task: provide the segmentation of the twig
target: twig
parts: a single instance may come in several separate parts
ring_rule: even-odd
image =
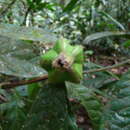
[[[31,9],[32,8],[28,7],[27,11],[26,11],[22,25],[26,25],[27,17]]]
[[[28,84],[29,84],[41,81],[48,79],[48,75],[43,75],[42,77],[38,77],[30,80],[25,80],[13,83],[4,83],[0,84],[0,87],[4,89],[15,88],[17,86]],[[130,63],[130,59],[127,60],[122,62],[121,63],[110,66],[104,67],[97,69],[93,69],[88,71],[84,71],[84,75],[85,74],[96,72],[105,71],[110,69],[119,67],[124,65]]]
[[[24,19],[21,25],[24,26],[22,25],[26,25],[27,18],[30,12],[31,14],[33,11],[31,6],[30,5],[27,9],[27,11],[25,13]],[[34,2],[34,1],[33,0],[33,2]]]
[[[2,11],[0,13],[0,17],[2,17],[12,6],[17,0],[12,0],[10,4]]]
[[[28,84],[29,84],[41,81],[48,79],[48,75],[43,75],[42,77],[38,77],[30,80],[25,80],[17,82],[11,83],[2,83],[1,86],[0,84],[1,88],[5,89],[14,88],[17,86]]]
[[[9,101],[4,97],[5,96],[0,95],[0,101],[5,102]]]
[[[130,63],[130,59],[127,60],[122,62],[111,66],[103,67],[98,69],[94,69],[87,71],[84,72],[84,74],[96,72],[108,70],[113,68],[117,68],[126,64]]]

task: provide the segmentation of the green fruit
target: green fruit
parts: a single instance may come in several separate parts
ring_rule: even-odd
[[[60,83],[58,84],[65,82],[63,81],[67,81],[69,79],[68,75],[69,77],[69,73],[65,71],[62,71],[54,69],[55,70],[50,71],[48,74],[48,76],[49,82],[55,84]]]
[[[83,47],[79,45],[75,45],[77,46],[74,46],[74,48],[72,52],[72,56],[75,58],[74,62],[76,63],[83,64],[84,59],[83,54]]]
[[[53,48],[58,54],[62,52],[68,54],[66,55],[70,56],[74,58],[76,63],[81,63],[82,64],[84,60],[83,55],[83,47],[79,45],[74,46],[70,45],[68,40],[63,38],[62,38],[58,40],[54,46],[54,48]]]
[[[83,67],[83,59],[84,61],[83,54],[83,47],[78,45],[74,46],[70,45],[68,40],[63,38],[62,38],[58,40],[52,49],[45,54],[41,56],[41,66],[47,70],[48,72],[48,78],[49,82],[54,84],[61,83],[66,82],[64,81],[69,81],[77,83],[82,79]]]
[[[83,68],[82,64],[73,63],[75,64],[72,65],[72,69],[70,75],[71,78],[70,79],[71,82],[80,82],[80,81],[83,77]]]
[[[62,38],[58,40],[57,41],[53,48],[58,54],[62,52],[69,54],[71,54],[73,50],[73,47],[69,44],[69,40]]]
[[[50,50],[46,53],[41,56],[41,61],[40,62],[41,66],[47,70],[48,72],[51,68],[52,70],[52,64],[53,60],[59,55],[52,49]]]
[[[72,56],[68,56],[68,55],[64,53],[60,53],[58,57],[54,60],[53,61],[52,66],[55,68],[61,70],[59,69],[63,70],[67,70],[70,69],[71,65],[72,65],[74,60]]]
[[[82,64],[73,64],[70,70],[63,70],[55,69],[53,70],[48,73],[49,75],[49,82],[55,83],[58,84],[56,83],[61,83],[67,81],[78,83],[79,83],[82,78],[82,74],[83,70],[82,68]]]

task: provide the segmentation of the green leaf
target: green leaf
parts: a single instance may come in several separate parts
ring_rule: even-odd
[[[0,24],[0,35],[2,36],[6,36],[10,38],[22,40],[28,40],[37,41],[41,41],[47,43],[51,42],[54,43],[57,39],[55,35],[47,30],[41,29],[42,28],[26,27],[22,26],[22,27],[20,26],[8,24]]]
[[[38,54],[34,52],[37,50],[35,49],[33,44],[29,44],[28,42],[20,40],[18,40],[6,37],[7,36],[0,36],[0,73],[4,73],[4,74],[17,76],[22,77],[26,77],[26,78],[39,76],[46,73],[46,71],[41,68],[39,67],[41,66],[36,65],[36,61],[38,65],[38,60],[39,62]]]
[[[104,72],[95,72],[87,74],[87,71],[95,70],[98,69],[103,68],[103,66],[96,64],[92,62],[86,62],[84,65],[84,69],[86,70],[88,70],[83,72],[86,72],[85,76],[84,74],[84,78],[83,83],[86,85],[84,86],[98,88],[102,87],[102,85],[112,81],[114,79],[120,80],[119,79],[119,77],[115,74],[107,70],[104,70]]]
[[[32,44],[28,44],[30,43],[20,40],[18,40],[6,37],[7,36],[0,36],[0,55],[8,55],[12,56],[16,58],[17,57],[18,59],[31,60],[33,58],[37,56],[37,55],[38,54],[34,53],[36,49],[34,49],[34,45]]]
[[[124,42],[123,45],[125,48],[129,48],[130,46],[130,40],[128,40]]]
[[[101,109],[100,109],[102,113],[100,116],[100,123],[96,123],[98,124],[98,127],[94,127],[97,129],[95,130],[103,130],[107,129],[112,130],[129,130],[130,128],[129,123],[130,125],[130,102],[129,104],[130,96],[130,70],[129,72],[123,75],[119,81],[116,81],[108,83],[105,85],[103,85],[104,91],[103,93],[99,91],[99,96],[101,93],[103,97],[101,98],[105,99],[105,105],[101,105]],[[68,91],[70,96],[75,97],[85,106],[86,104],[86,109],[88,112],[88,114],[91,114],[91,110],[93,112],[93,110],[92,108],[95,106],[93,100],[92,102],[91,100],[96,98],[97,101],[99,99],[93,93],[98,91],[93,89],[93,84],[92,86],[88,81],[88,85],[90,84],[91,86],[91,88],[86,88],[81,85],[68,84]],[[91,103],[93,107],[90,109],[89,104],[89,103],[86,102],[91,101],[90,105],[91,107]],[[94,109],[97,113],[98,112],[98,106],[96,106],[97,110],[95,109]],[[90,115],[90,119],[92,120],[93,123],[93,121]],[[106,95],[107,93],[107,97]],[[88,101],[87,100],[88,99],[89,99]],[[99,114],[95,114],[97,115]]]
[[[99,13],[107,17],[108,18],[119,27],[123,30],[121,31],[125,31],[126,30],[122,24],[120,23],[115,19],[107,13],[103,11],[100,11]]]
[[[91,119],[93,126],[96,130],[98,130],[102,124],[102,118],[101,118],[102,116],[103,106],[101,102],[98,98],[95,93],[95,89],[87,88],[86,87],[79,84],[69,83],[71,82],[66,82],[66,84],[68,92],[69,97],[75,98],[81,102],[81,103],[85,108],[88,113],[90,119]]]
[[[63,10],[63,12],[71,12],[75,6],[77,4],[78,0],[71,0],[66,6]]]
[[[130,32],[112,32],[107,31],[103,32],[100,32],[92,34],[86,37],[83,43],[86,44],[87,44],[92,41],[95,40],[106,37],[113,36],[130,36]]]
[[[84,52],[86,53],[84,54],[89,55],[93,55],[94,52],[92,50],[88,50]]]
[[[105,72],[96,72],[91,75],[90,73],[90,75],[86,75],[84,76],[84,80],[82,81],[84,85],[88,87],[89,88],[98,88],[98,89],[102,87],[103,87],[103,85],[113,81],[113,78],[115,77],[113,77],[109,74]]]
[[[27,3],[32,10],[34,7],[34,5],[33,0],[27,0]]]
[[[129,130],[130,128],[130,101],[130,70],[129,72],[123,75],[120,81],[114,83],[108,86],[109,91],[106,91],[110,98],[108,102],[104,108],[104,116],[103,116],[105,128],[108,128],[110,130]]]
[[[40,85],[37,83],[31,83],[33,84],[29,84],[27,89],[28,91],[28,95],[30,99],[35,99],[36,96],[40,88]]]
[[[16,58],[10,57],[12,56],[4,55],[0,55],[0,73],[7,74],[7,75],[11,75],[20,77],[31,78],[40,76],[47,73],[45,70],[38,66],[34,65],[27,61],[23,60],[19,60]]]
[[[66,96],[66,90],[64,84],[58,85],[56,86],[51,84],[47,84],[43,86],[37,96],[36,99],[33,104],[31,110],[29,111],[27,120],[26,120],[23,128],[20,129],[23,130],[77,130],[77,126],[76,125],[73,117],[72,114],[69,109],[68,102]]]
[[[4,116],[4,119],[0,119],[1,125],[3,126],[4,130],[9,130],[7,129],[14,130],[18,130],[21,126],[23,122],[26,118],[26,116],[23,109],[25,105],[21,97],[18,92],[14,90],[13,93],[10,94],[10,100],[9,98],[8,102],[1,104],[0,105],[0,112],[1,112],[5,113],[1,116]]]

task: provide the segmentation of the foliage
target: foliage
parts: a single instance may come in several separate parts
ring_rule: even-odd
[[[76,117],[74,111],[75,106],[70,103],[68,99],[75,99],[78,103],[78,107],[83,106],[87,113],[93,129],[98,130],[115,130],[130,129],[129,125],[130,121],[130,102],[129,104],[130,96],[130,70],[126,73],[119,75],[113,73],[108,70],[102,69],[102,66],[89,61],[88,55],[84,62],[84,79],[78,84],[68,82],[56,85],[42,82],[36,82],[28,85],[28,84],[11,89],[7,89],[3,84],[9,84],[23,80],[28,80],[43,76],[43,75],[47,74],[46,70],[40,66],[40,59],[41,55],[45,56],[46,48],[52,48],[61,35],[70,40],[71,44],[81,44],[84,48],[84,54],[94,55],[95,51],[101,48],[101,52],[105,51],[112,55],[115,55],[114,51],[126,54],[124,59],[129,59],[130,50],[130,18],[130,0],[86,0],[88,1],[80,0],[54,0],[56,1],[48,0],[23,0],[19,1],[15,0],[6,0],[8,1],[0,0],[0,22],[1,20],[0,29],[0,130],[40,130],[44,129],[49,130],[76,130],[81,129],[76,123]],[[16,80],[11,81],[6,77],[11,77]],[[92,71],[99,68],[102,71]],[[58,79],[59,74],[53,75]]]
[[[104,92],[102,93],[99,91],[93,88],[86,88],[85,86],[73,84],[71,83],[67,83],[68,90],[70,97],[73,97],[79,100],[83,105],[86,109],[95,129],[111,129],[109,130],[118,129],[129,129],[129,109],[130,106],[129,101],[129,97],[130,99],[129,93],[130,79],[129,74],[130,76],[130,70],[129,72],[122,76],[120,80],[116,82],[112,82],[104,85]],[[100,97],[99,99],[99,94],[103,97],[101,98],[105,98],[107,102],[104,105],[101,99]]]
[[[102,120],[102,106],[101,102],[96,95],[94,89],[88,88],[85,87],[85,86],[73,84],[71,83],[67,83],[68,92],[70,97],[73,98],[75,98],[80,101],[80,102],[85,108],[88,113],[89,116],[95,129],[100,129],[101,125],[100,127]]]
[[[49,85],[45,84],[41,89],[36,98],[36,99],[32,105],[31,109],[29,111],[28,116],[24,123],[23,128],[20,129],[23,130],[40,130],[44,129],[49,130],[53,129],[56,130],[64,130],[62,129],[69,130],[76,130],[77,128],[77,127],[74,120],[73,122],[73,116],[69,116],[71,115],[67,112],[70,112],[66,97],[66,93],[65,88],[64,86],[59,86]]]

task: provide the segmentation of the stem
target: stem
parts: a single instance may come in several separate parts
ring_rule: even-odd
[[[31,9],[30,7],[29,7],[26,12],[24,18],[22,25],[26,25],[27,17]]]
[[[12,6],[17,0],[12,0],[10,4],[4,9],[3,10],[2,12],[1,10],[0,16],[1,18],[4,14],[5,16],[5,14]]]
[[[1,83],[0,86],[3,90],[4,89],[14,88],[21,85],[29,84],[41,81],[48,79],[48,75],[43,75],[42,77],[38,77],[34,79],[29,80],[25,80],[13,83],[7,82],[9,83],[5,82],[7,83]],[[104,71],[114,68],[119,68],[117,67],[124,66],[126,64],[130,63],[130,59],[127,60],[122,62],[121,63],[110,66],[104,67],[97,69],[92,69],[88,71],[85,71],[82,73],[87,74],[97,72]]]
[[[104,71],[114,68],[119,68],[117,67],[124,66],[126,64],[130,63],[130,59],[127,60],[122,62],[111,66],[103,67],[98,69],[94,69],[87,71],[84,72],[84,74],[89,73],[97,72]]]
[[[4,97],[5,96],[0,95],[0,101],[5,102],[9,101]]]
[[[3,90],[4,89],[15,88],[17,86],[28,84],[29,84],[41,81],[48,79],[48,75],[43,75],[42,77],[38,77],[34,79],[29,80],[25,80],[17,82],[11,83],[10,82],[6,83],[1,83],[0,86],[0,88],[1,86]]]

